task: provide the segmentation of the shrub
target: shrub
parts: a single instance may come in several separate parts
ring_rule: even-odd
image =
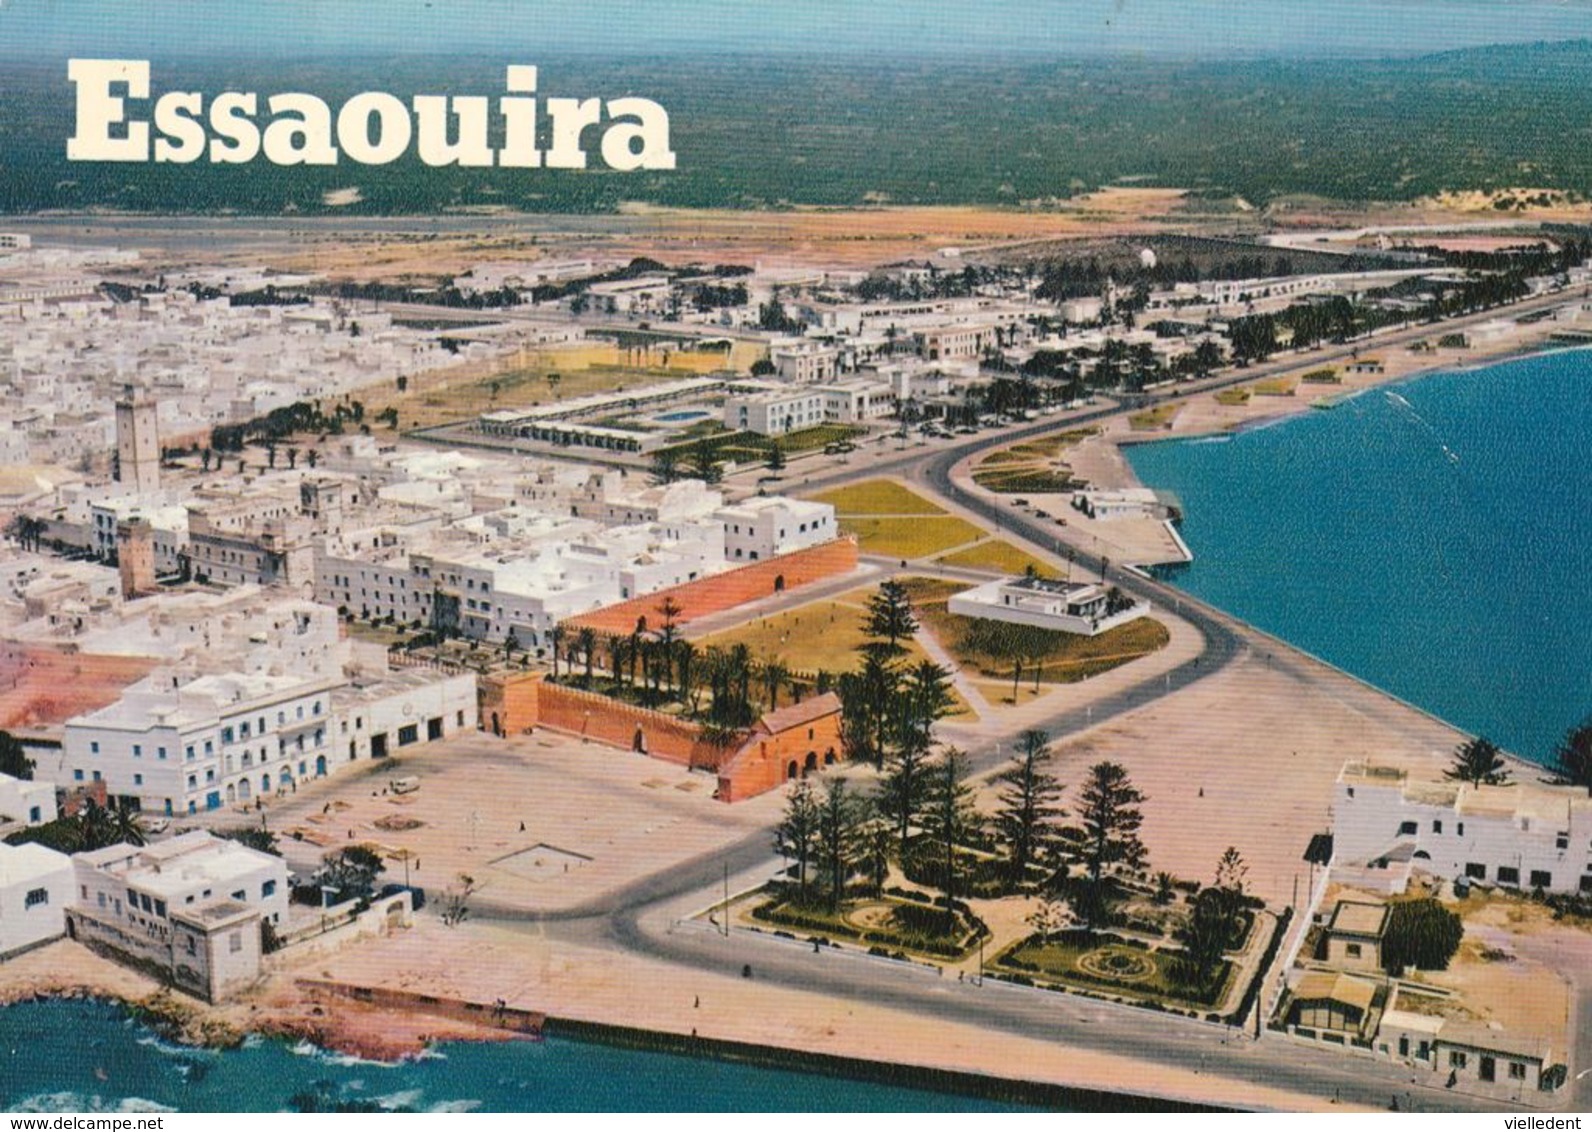
[[[1393,903],[1383,944],[1383,968],[1394,975],[1407,967],[1429,970],[1445,970],[1458,949],[1463,933],[1463,926],[1458,915],[1442,907],[1434,898]]]

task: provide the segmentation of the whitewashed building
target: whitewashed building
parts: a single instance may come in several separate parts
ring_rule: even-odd
[[[721,508],[714,513],[714,518],[723,524],[726,556],[734,563],[770,558],[830,541],[839,536],[833,505],[775,496],[748,499],[738,504]]]
[[[762,391],[743,395],[732,395],[726,398],[722,420],[727,429],[749,431],[766,436],[779,436],[820,425],[826,421],[826,396],[822,389],[802,387],[785,390]]]
[[[954,614],[1082,635],[1093,636],[1146,615],[1149,611],[1149,603],[1134,601],[1112,612],[1109,591],[1102,585],[1091,583],[1072,583],[1036,577],[1017,577],[993,581],[950,596],[947,609]]]
[[[68,918],[73,937],[114,951],[131,961],[154,964],[170,972],[176,986],[215,1002],[256,981],[263,949],[261,923],[284,929],[288,913],[288,877],[284,859],[196,830],[144,848],[120,844],[71,858],[76,893]]]
[[[11,823],[33,825],[53,821],[58,815],[54,784],[48,781],[20,779],[0,773],[0,825]]]
[[[1516,889],[1592,893],[1592,800],[1584,789],[1521,779],[1506,786],[1479,786],[1362,761],[1349,762],[1339,775],[1333,810],[1334,873],[1347,883],[1391,893],[1403,892],[1414,871],[1452,880],[1464,879]]]
[[[168,814],[188,814],[245,804],[260,796],[295,791],[299,782],[335,773],[357,758],[381,757],[405,742],[399,732],[413,726],[416,741],[430,741],[475,728],[477,714],[473,675],[420,669],[389,671],[385,652],[341,639],[333,610],[305,602],[287,601],[267,607],[247,625],[252,648],[230,653],[225,639],[128,687],[116,702],[66,721],[58,777],[71,785],[104,782],[107,793],[119,807]],[[206,643],[223,627],[203,624]],[[390,727],[375,720],[403,716]]]
[[[0,960],[61,936],[65,933],[64,914],[72,896],[73,872],[70,857],[44,846],[30,843],[14,846],[0,842]]]

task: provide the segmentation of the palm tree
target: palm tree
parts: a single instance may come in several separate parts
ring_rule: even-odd
[[[618,688],[623,686],[623,675],[624,655],[628,646],[625,638],[614,636],[607,639],[608,651],[615,687]]]
[[[552,652],[553,668],[552,677],[555,682],[558,678],[558,663],[560,650],[564,637],[564,630],[561,624],[555,624],[549,632],[549,642]]]
[[[786,681],[789,676],[789,670],[779,657],[764,662],[760,669],[767,693],[768,703],[770,711],[776,710],[778,706],[777,700],[779,686]]]
[[[702,674],[699,650],[689,641],[681,640],[676,643],[674,661],[677,698],[688,707],[690,714],[695,715],[698,709],[702,682]]]
[[[139,823],[136,814],[131,809],[123,808],[111,811],[109,830],[113,839],[111,843],[124,843],[136,846],[143,846],[146,842],[146,835]]]
[[[596,646],[596,633],[590,626],[580,628],[578,635],[578,645],[584,658],[586,687],[590,687],[592,681]]]
[[[115,834],[116,823],[109,811],[91,798],[86,803],[77,816],[77,830],[82,851],[90,851],[118,843],[118,839]]]

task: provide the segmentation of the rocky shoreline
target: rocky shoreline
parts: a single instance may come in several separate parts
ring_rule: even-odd
[[[277,977],[240,1001],[213,1006],[187,997],[140,975],[116,969],[84,972],[76,959],[84,952],[62,942],[11,962],[0,977],[0,1008],[24,1002],[50,1000],[91,1000],[114,1005],[161,1037],[178,1045],[220,1050],[237,1048],[252,1036],[289,1042],[307,1042],[321,1049],[372,1061],[393,1062],[420,1057],[432,1044],[442,1041],[504,1041],[516,1035],[503,1029],[419,1013],[375,1007],[344,1000],[325,1000],[307,993],[286,977]],[[53,953],[60,962],[51,969],[44,953]]]

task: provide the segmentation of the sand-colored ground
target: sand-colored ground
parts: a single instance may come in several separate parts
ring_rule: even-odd
[[[730,843],[771,820],[783,803],[777,792],[731,806],[712,800],[715,779],[642,755],[543,731],[504,739],[476,733],[428,747],[362,775],[338,776],[308,787],[268,808],[266,816],[293,868],[311,871],[324,853],[358,842],[409,853],[408,878],[436,896],[465,873],[477,880],[480,904],[519,910],[558,910],[593,899],[650,873],[669,859],[683,859]],[[391,778],[411,775],[421,780],[418,792],[397,796],[383,792]],[[403,854],[388,859],[386,879],[405,879]],[[392,829],[394,818],[422,821],[417,829]],[[303,842],[291,838],[294,829],[307,832]]]
[[[453,932],[431,921],[412,931],[340,954],[322,965],[335,980],[411,989],[542,1010],[554,1016],[642,1027],[659,1032],[736,1040],[1023,1079],[1112,1089],[1142,1087],[1173,1095],[1220,1097],[1219,1103],[1297,1109],[1306,1100],[1260,1084],[1223,1081],[1217,1089],[1194,1069],[1158,1065],[1151,1076],[1134,1059],[1054,1044],[970,1024],[933,1018],[852,1000],[831,999],[816,991],[798,991],[737,977],[743,959],[757,960],[757,947],[735,938],[723,945],[723,973],[707,972],[559,941],[534,928],[470,925]],[[945,979],[944,993],[968,998],[1000,993]],[[1057,1010],[1080,1009],[1057,999]],[[1213,1030],[1206,1040],[1215,1045],[1222,1035]]]
[[[1369,751],[1444,765],[1458,735],[1451,728],[1392,703],[1372,690],[1314,664],[1293,661],[1258,649],[1217,674],[1139,711],[1056,745],[1055,770],[1065,783],[1078,783],[1092,764],[1106,760],[1121,763],[1147,797],[1142,834],[1152,868],[1207,883],[1225,846],[1236,846],[1248,865],[1250,890],[1274,904],[1287,904],[1307,892],[1312,870],[1302,857],[1312,834],[1331,830],[1329,807],[1336,778],[1349,755]]]
[[[1563,963],[1577,949],[1592,957],[1592,932],[1584,925],[1553,922],[1550,910],[1519,895],[1477,890],[1467,900],[1455,901],[1450,893],[1439,898],[1464,920],[1464,936],[1447,969],[1413,973],[1412,982],[1453,991],[1451,1000],[1418,995],[1401,997],[1397,1008],[1485,1024],[1513,1036],[1543,1037],[1552,1042],[1558,1059],[1565,1059],[1573,1017],[1572,986],[1565,972],[1579,969]],[[1320,908],[1329,913],[1340,899],[1380,904],[1388,898],[1334,883],[1325,890]],[[1423,894],[1413,886],[1407,896],[1414,898]]]

